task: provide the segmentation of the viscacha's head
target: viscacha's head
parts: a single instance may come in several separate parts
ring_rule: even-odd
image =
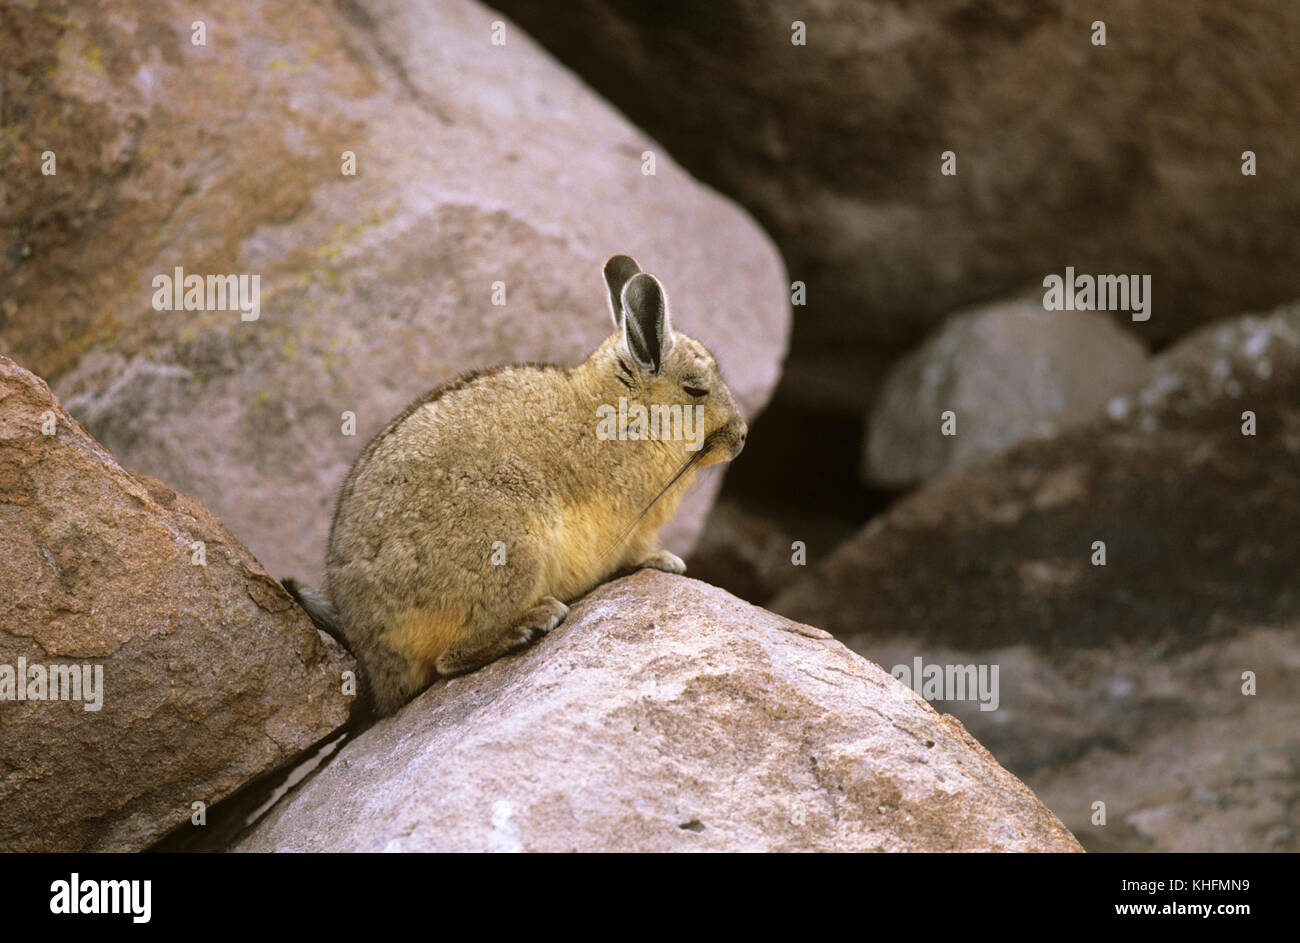
[[[603,346],[615,355],[609,365],[628,403],[643,405],[656,423],[662,437],[664,423],[677,422],[682,415],[687,450],[700,452],[698,463],[700,467],[734,459],[743,448],[748,427],[732,394],[721,377],[716,359],[701,342],[672,328],[667,293],[657,277],[642,271],[636,261],[627,255],[615,255],[604,264],[604,275],[616,332]]]

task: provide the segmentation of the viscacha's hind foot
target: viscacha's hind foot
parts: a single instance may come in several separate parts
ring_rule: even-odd
[[[460,674],[477,669],[513,651],[524,648],[562,623],[569,612],[569,607],[555,598],[548,596],[527,612],[515,623],[485,644],[473,648],[455,647],[445,652],[437,659],[436,668],[440,675]]]

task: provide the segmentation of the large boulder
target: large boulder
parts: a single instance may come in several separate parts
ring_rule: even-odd
[[[952,718],[939,715],[882,671],[818,630],[779,618],[703,583],[650,570],[601,586],[573,607],[565,623],[527,651],[434,687],[342,748],[326,768],[279,804],[239,845],[241,851],[362,851],[995,850],[1078,851],[1076,840]]]
[[[1300,510],[1300,306],[1202,328],[1153,359],[1150,379],[1139,391],[1113,398],[1098,421],[1026,443],[938,479],[901,501],[777,596],[770,606],[789,617],[822,625],[882,666],[981,663],[1001,666],[1001,705],[990,712],[969,703],[946,704],[1007,767],[1025,779],[1089,848],[1117,850],[1300,850],[1300,835],[1289,821],[1300,738],[1295,692],[1300,661],[1300,596],[1294,575]],[[1106,826],[1092,822],[1096,800],[1110,808]]]
[[[778,242],[795,279],[807,282],[809,306],[800,313],[801,338],[840,345],[847,336],[894,344],[915,343],[926,328],[962,306],[1013,293],[1071,265],[1081,272],[1152,275],[1154,314],[1139,330],[1148,340],[1165,340],[1213,316],[1266,308],[1300,295],[1300,247],[1293,221],[1300,217],[1300,151],[1297,147],[1300,8],[1293,0],[1260,0],[1238,15],[1214,0],[1094,0],[944,0],[902,4],[889,0],[718,0],[708,3],[575,0],[557,17],[549,0],[494,1],[636,122],[660,138],[689,169],[753,211]],[[1255,153],[1257,176],[1242,175],[1244,151]],[[956,176],[940,173],[946,151],[956,154]],[[806,45],[792,45],[796,20],[806,26]],[[1093,45],[1097,20],[1105,24],[1105,45]]]
[[[1006,448],[1023,439],[1051,435],[1065,426],[1093,418],[1110,399],[1139,385],[1146,376],[1146,352],[1139,340],[1096,311],[1045,311],[1039,297],[995,304],[955,315],[934,336],[894,365],[868,420],[862,472],[869,483],[891,487],[908,486]],[[944,434],[942,415],[951,410],[954,434]]]
[[[788,288],[776,250],[748,216],[685,174],[659,145],[621,117],[512,26],[467,0],[428,4],[366,0],[340,5],[234,0],[200,13],[178,0],[138,5],[128,17],[99,4],[75,1],[64,16],[9,5],[1,14],[0,61],[25,81],[22,95],[7,95],[0,213],[16,224],[5,230],[0,340],[12,354],[49,379],[71,411],[126,465],[157,476],[205,501],[277,575],[318,576],[335,493],[364,441],[425,389],[469,369],[518,360],[578,363],[610,330],[600,269],[608,254],[629,251],[668,285],[677,326],[711,344],[743,409],[756,414],[775,383],[789,325]],[[155,311],[155,276],[172,276],[177,266],[186,274],[260,276],[260,317],[244,322],[241,310]],[[667,541],[680,552],[688,550],[722,472],[710,469],[679,514]],[[55,151],[57,175],[41,175],[44,150]],[[642,175],[646,150],[655,152],[655,175]],[[355,414],[355,436],[343,434],[344,412]],[[197,19],[203,20],[205,45],[195,45]]]
[[[352,662],[319,634],[282,588],[202,504],[155,479],[126,471],[57,404],[46,383],[0,355],[0,851],[131,851],[143,849],[172,828],[259,775],[285,764],[347,720],[352,699],[343,693],[342,673]]]

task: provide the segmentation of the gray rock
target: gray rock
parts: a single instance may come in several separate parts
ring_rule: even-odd
[[[1068,426],[1095,417],[1112,397],[1137,387],[1146,376],[1146,355],[1142,343],[1106,315],[1089,311],[1044,311],[1040,297],[986,306],[953,316],[933,337],[894,365],[871,412],[863,464],[864,478],[871,484],[892,487],[909,486],[1008,447],[1024,439],[1051,435]],[[956,435],[942,435],[940,416],[946,411],[954,412]]]
[[[1015,770],[1092,852],[1300,852],[1300,830],[1291,811],[1300,797],[1300,666],[1300,621],[1252,624],[1244,620],[1220,639],[1182,649],[1124,643],[1107,652],[1077,651],[1055,655],[1026,647],[980,653],[979,660],[1000,663],[1004,711],[981,717],[975,705],[950,702],[934,704],[957,715],[1007,767]],[[850,645],[889,664],[885,651],[848,639]],[[1106,823],[1094,823],[1094,802],[1106,803]],[[1245,695],[1243,672],[1253,673],[1257,694]]]
[[[648,570],[600,587],[573,607],[566,622],[527,651],[434,687],[345,746],[327,767],[279,805],[235,849],[243,851],[302,851],[1079,850],[1072,836],[951,717],[940,716],[883,672],[816,629],[789,622],[699,582]]]

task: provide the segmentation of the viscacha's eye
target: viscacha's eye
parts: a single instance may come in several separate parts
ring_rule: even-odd
[[[707,388],[702,388],[684,384],[683,389],[689,396],[700,398],[707,396],[709,392]]]

